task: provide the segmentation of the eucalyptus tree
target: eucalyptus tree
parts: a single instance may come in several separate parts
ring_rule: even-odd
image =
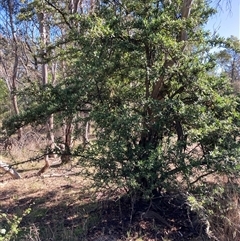
[[[31,24],[36,27],[29,30],[28,35],[35,34],[35,37],[32,42],[27,41],[27,45],[29,50],[33,56],[36,68],[40,74],[38,82],[40,78],[40,84],[38,87],[32,78],[30,81],[32,85],[25,89],[25,95],[29,100],[29,105],[24,109],[25,113],[31,112],[32,107],[41,102],[47,92],[58,83],[62,88],[64,85],[68,86],[65,80],[71,78],[72,74],[71,66],[72,64],[67,57],[71,57],[67,53],[77,46],[77,42],[72,41],[71,37],[70,30],[78,28],[77,20],[74,20],[73,16],[93,11],[94,1],[90,1],[90,3],[82,1],[62,1],[56,2],[35,0],[37,1],[25,2],[19,7],[18,20],[23,24]],[[52,111],[47,118],[47,116],[41,115],[44,117],[37,120],[38,123],[46,121],[46,125],[48,132],[48,145],[50,149],[54,149],[55,143],[54,131],[63,125],[64,133],[60,140],[56,140],[65,146],[62,157],[63,161],[65,162],[69,161],[70,148],[72,143],[74,123],[76,116],[68,107],[63,116],[61,113],[63,111],[58,111],[56,118],[59,123],[55,126]],[[39,171],[39,175],[49,167],[48,155],[46,155],[45,162],[45,166]],[[84,118],[81,117],[82,121],[80,122],[85,122]],[[61,101],[65,101],[63,97]],[[26,31],[24,35],[26,38]]]
[[[218,71],[227,75],[232,83],[235,82],[239,82],[240,80],[240,41],[237,37],[231,36],[227,41],[226,47],[218,52],[216,54],[217,63]]]
[[[29,106],[38,103],[40,93],[34,93],[37,96],[31,96],[34,91],[39,90],[41,85],[45,88],[49,83],[55,85],[56,79],[57,61],[49,63],[48,59],[53,53],[45,50],[50,43],[50,42],[56,34],[51,32],[54,27],[54,23],[50,17],[49,9],[46,8],[43,1],[24,2],[9,0],[5,1],[2,1],[1,12],[1,21],[2,25],[1,30],[2,36],[1,43],[3,51],[1,57],[1,76],[6,82],[12,97],[14,112],[17,116]],[[53,114],[48,117],[46,126],[48,131],[48,138],[50,143],[54,143],[53,124]],[[46,165],[40,172],[44,170],[49,166],[48,159],[48,155],[46,155]],[[22,130],[21,126],[18,130],[18,139],[20,139],[22,135]],[[20,104],[20,109],[17,100],[18,97]],[[49,65],[51,69],[49,72]]]
[[[1,5],[1,14],[2,22],[5,26],[3,29],[4,32],[2,36],[2,43],[4,43],[5,51],[2,55],[1,63],[2,65],[2,78],[5,80],[11,94],[12,103],[15,114],[19,115],[19,109],[16,92],[17,92],[17,81],[19,69],[19,58],[20,50],[19,52],[20,42],[17,35],[18,30],[15,22],[16,12],[19,7],[17,3],[11,0],[5,0],[7,1],[2,1]],[[21,139],[22,134],[22,130],[20,127],[18,130],[18,138]],[[10,54],[11,61],[6,62],[5,56]],[[10,51],[10,53],[6,53],[6,52]]]
[[[24,96],[19,94],[23,89],[31,83],[39,80],[39,72],[36,59],[34,55],[34,48],[35,44],[34,39],[29,31],[30,27],[33,33],[31,24],[27,24],[19,21],[18,17],[21,7],[21,3],[18,1],[9,0],[5,0],[1,2],[0,16],[1,22],[1,26],[0,30],[1,38],[0,44],[1,48],[1,52],[0,71],[1,79],[5,81],[7,87],[12,101],[12,107],[9,112],[10,115],[19,115],[26,105],[28,105],[28,100]],[[23,134],[21,128],[18,131],[18,139],[20,139]]]

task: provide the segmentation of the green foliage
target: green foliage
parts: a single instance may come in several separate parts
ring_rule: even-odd
[[[6,84],[3,80],[0,80],[0,116],[3,117],[7,115],[8,113],[9,115],[10,108],[8,104],[10,100],[9,94],[8,91]]]
[[[87,168],[87,174],[92,175],[98,186],[116,185],[124,188],[131,193],[150,193],[155,189],[169,188],[180,183],[189,186],[203,176],[214,172],[234,175],[238,175],[239,159],[239,124],[238,97],[234,95],[228,80],[224,77],[212,73],[216,63],[209,50],[213,45],[222,44],[221,40],[210,38],[208,33],[204,32],[203,27],[214,10],[209,7],[206,1],[199,1],[193,4],[190,16],[185,18],[181,16],[183,1],[174,1],[165,4],[154,1],[124,1],[121,4],[103,0],[93,14],[71,16],[79,25],[68,30],[66,38],[70,43],[61,54],[64,60],[68,59],[70,70],[67,77],[55,86],[46,86],[38,92],[30,90],[26,93],[34,93],[31,103],[21,115],[5,121],[4,125],[10,132],[28,124],[45,118],[53,113],[60,113],[63,118],[70,115],[77,116],[88,107],[89,119],[94,124],[96,140],[85,149],[80,145],[75,154],[80,157],[80,163]]]
[[[232,36],[226,40],[224,48],[217,52],[216,53],[217,66],[217,71],[221,73],[226,75],[230,80],[232,82],[238,82],[240,79],[240,41],[237,37]]]
[[[108,21],[116,20],[118,24],[112,25],[112,38],[105,35],[104,42],[100,40],[96,42],[101,53],[101,63],[98,62],[98,71],[96,77],[102,74],[106,78],[96,82],[104,87],[105,93],[109,94],[92,110],[91,117],[97,127],[97,140],[86,152],[87,165],[95,167],[96,174],[95,179],[101,184],[117,183],[129,190],[139,190],[150,191],[158,187],[168,187],[173,184],[177,177],[182,176],[187,183],[191,184],[190,179],[197,169],[204,174],[213,172],[226,173],[233,173],[238,162],[239,152],[238,143],[235,138],[239,128],[238,122],[239,114],[237,110],[237,98],[231,94],[231,89],[227,80],[221,77],[211,75],[210,71],[214,66],[214,62],[207,50],[212,40],[207,37],[201,28],[200,16],[205,19],[211,11],[204,5],[193,10],[192,18],[188,19],[189,25],[183,20],[176,18],[178,8],[167,8],[157,9],[150,5],[143,14],[144,5],[140,9],[132,3],[131,7],[137,8],[133,12],[137,17],[124,22],[125,15],[116,15],[107,8],[109,14],[113,14],[104,21],[109,29]],[[188,36],[188,49],[182,51],[185,44],[176,38],[178,31],[187,26]],[[153,93],[156,89],[156,84],[159,78],[164,79],[164,87],[159,92],[159,98],[153,97]],[[179,124],[185,133],[176,135],[176,124]],[[109,52],[104,52],[106,42]],[[97,59],[95,54],[91,59]],[[182,138],[187,134],[187,140]],[[166,54],[169,59],[165,60]]]
[[[21,222],[23,217],[29,214],[31,210],[30,208],[29,208],[25,210],[21,217],[20,217],[16,215],[12,215],[12,216],[5,213],[0,213],[0,218],[1,222],[0,229],[0,241],[9,241],[13,239],[19,233],[20,229],[19,225],[20,225]]]

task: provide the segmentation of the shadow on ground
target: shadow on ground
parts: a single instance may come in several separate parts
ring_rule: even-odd
[[[191,211],[187,201],[186,196],[180,193],[166,193],[159,196],[150,201],[141,201],[134,203],[128,197],[123,195],[119,198],[120,194],[106,194],[100,193],[96,200],[92,196],[70,184],[59,185],[58,189],[35,194],[31,191],[28,195],[20,196],[9,202],[1,206],[2,211],[10,215],[15,214],[19,216],[27,209],[31,207],[31,212],[23,218],[20,226],[21,230],[15,240],[20,240],[25,241],[29,240],[38,241],[94,241],[141,240],[168,240],[175,241],[198,240],[208,240],[205,234],[206,224],[198,216],[195,212]],[[9,197],[17,193],[16,189],[4,194]],[[57,181],[56,178],[51,181]]]

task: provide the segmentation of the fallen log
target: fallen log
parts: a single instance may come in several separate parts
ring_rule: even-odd
[[[21,177],[19,173],[12,167],[6,163],[2,161],[0,161],[0,169],[1,169],[9,174],[15,179],[20,179]]]

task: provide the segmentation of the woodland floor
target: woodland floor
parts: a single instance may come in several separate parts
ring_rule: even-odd
[[[210,240],[229,241],[240,241],[240,182],[235,180],[233,185],[228,189],[226,180],[220,179],[213,180],[211,178],[207,180],[207,188],[212,185],[219,184],[221,190],[226,190],[226,192],[213,193],[211,187],[205,196],[209,196],[210,206],[214,212],[210,220],[211,228],[218,239],[208,237],[205,233],[207,226],[206,220],[197,213],[193,211],[188,202],[186,194],[180,190],[164,193],[150,201],[141,201],[134,204],[125,194],[123,190],[108,190],[96,192],[91,186],[91,181],[83,179],[79,165],[55,165],[40,177],[36,175],[45,162],[41,160],[26,163],[16,166],[23,179],[13,180],[10,175],[0,172],[0,229],[7,227],[6,220],[1,214],[5,213],[10,220],[14,220],[15,215],[21,218],[25,211],[30,208],[30,212],[23,217],[21,221],[15,241],[143,241],[206,241]],[[30,137],[26,135],[26,142],[19,147],[16,142],[9,153],[4,153],[10,163],[23,162],[41,154],[37,151],[44,145],[34,133],[29,132]]]
[[[150,202],[146,202],[142,201],[135,204],[133,212],[133,205],[131,201],[119,191],[94,192],[89,186],[89,181],[82,178],[78,167],[62,166],[49,169],[42,178],[34,175],[38,170],[38,166],[29,164],[28,170],[21,171],[22,179],[14,180],[6,174],[0,174],[0,211],[8,214],[11,218],[14,214],[21,216],[26,209],[31,208],[30,213],[24,216],[20,224],[20,232],[15,240],[20,241],[78,241],[82,240],[105,241],[115,241],[119,240],[138,241],[146,240],[151,241],[157,240],[162,241],[210,240],[204,234],[205,226],[197,217],[196,213],[191,211],[187,203],[185,196],[179,192],[169,193],[165,193]],[[4,220],[0,220],[0,226],[4,224]]]

